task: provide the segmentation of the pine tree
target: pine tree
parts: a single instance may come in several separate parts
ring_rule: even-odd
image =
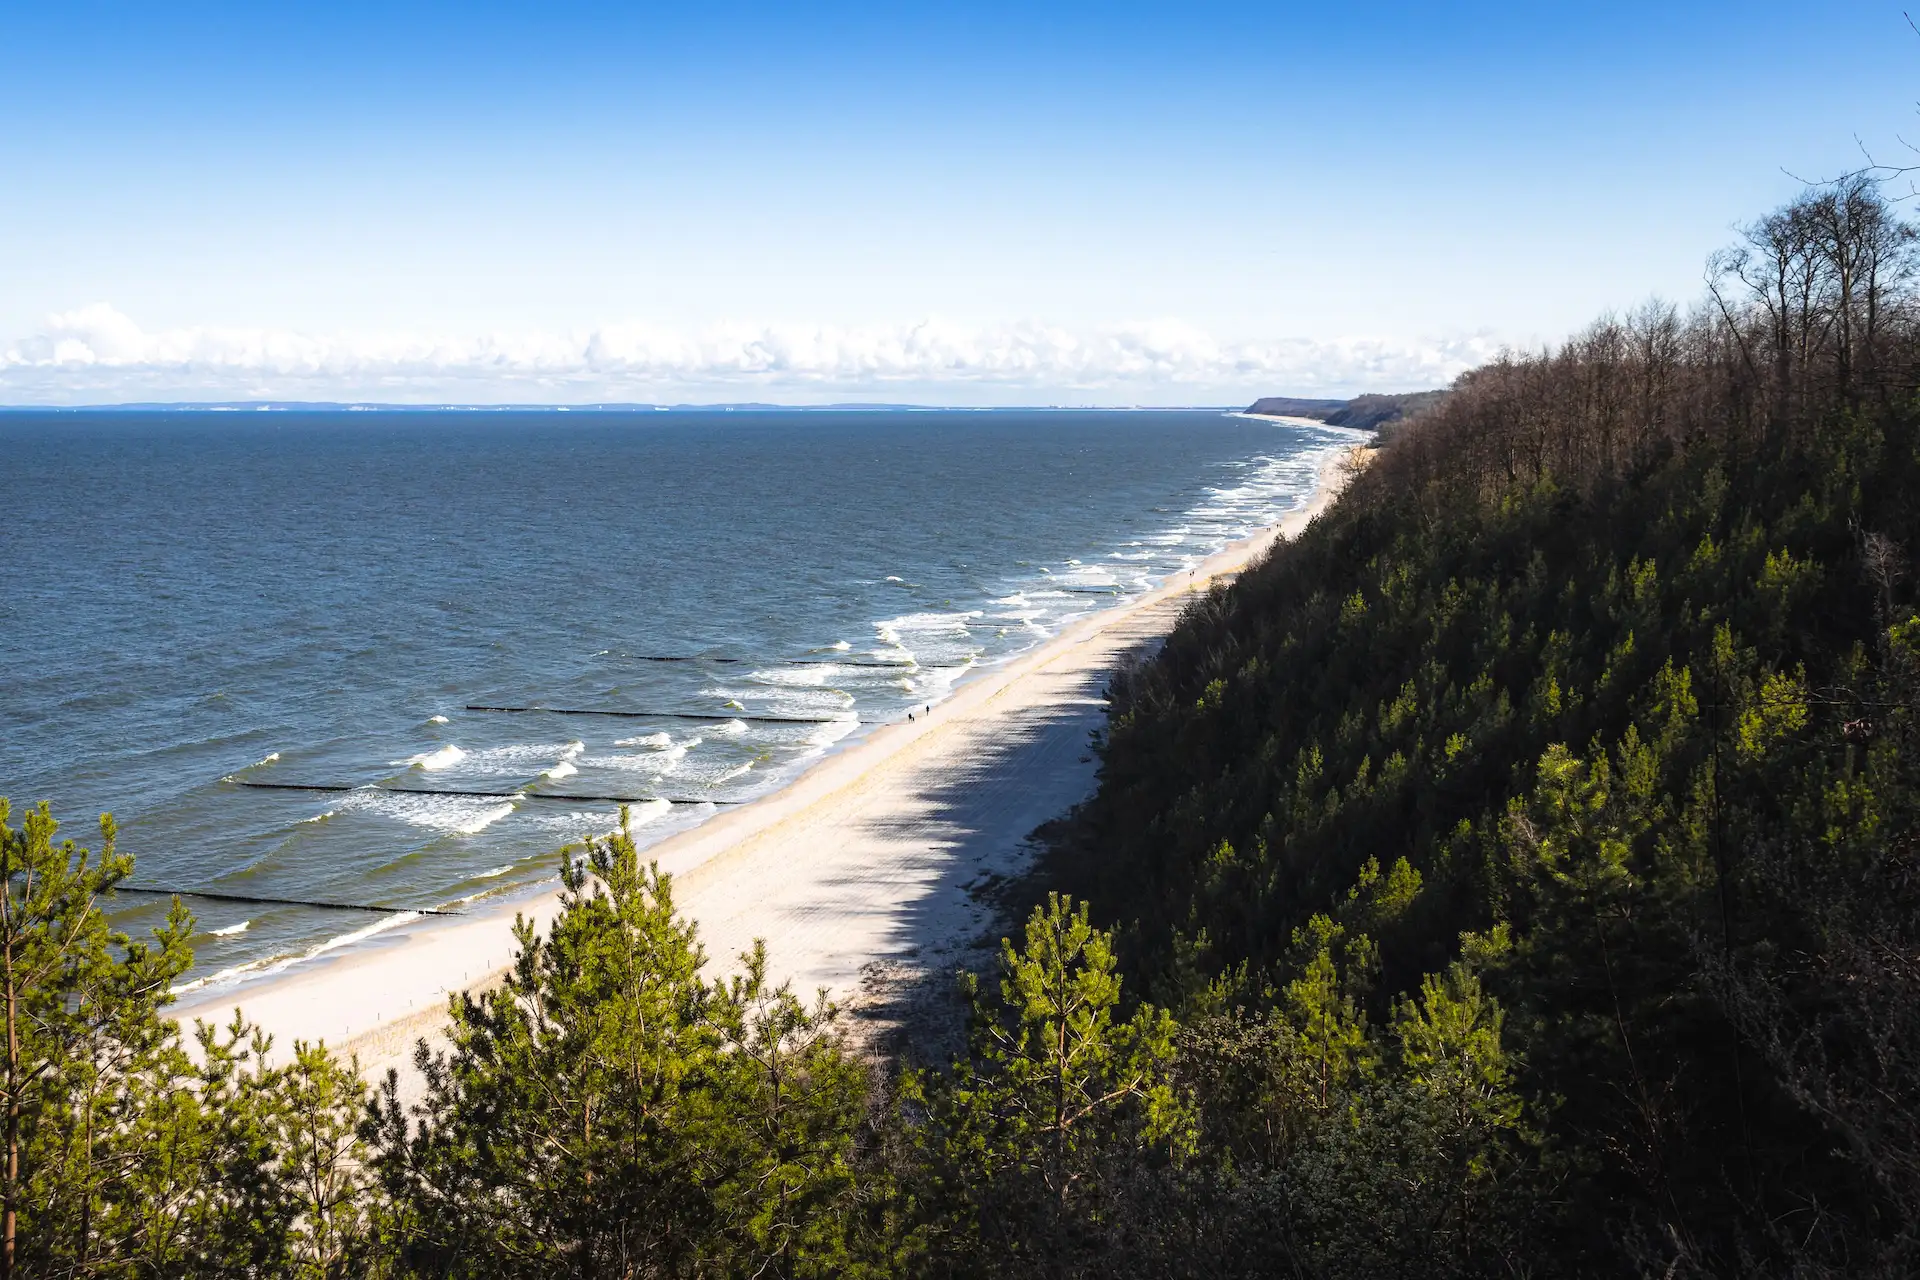
[[[191,918],[177,900],[150,940],[133,941],[110,930],[101,905],[131,870],[132,860],[116,848],[116,828],[110,817],[101,817],[102,849],[97,859],[70,840],[55,844],[57,825],[45,803],[27,811],[20,829],[8,825],[9,803],[0,797],[0,998],[4,998],[5,1051],[0,1093],[5,1109],[5,1165],[0,1187],[0,1280],[58,1267],[83,1271],[112,1264],[111,1249],[102,1245],[114,1187],[142,1157],[137,1114],[147,1080],[166,1074],[176,1037],[158,1015],[172,983],[190,964]]]
[[[968,1057],[949,1074],[912,1080],[910,1098],[927,1109],[929,1157],[936,1166],[940,1199],[949,1197],[978,1248],[1010,1269],[1039,1266],[1061,1275],[1100,1256],[1102,1235],[1117,1225],[1101,1220],[1102,1180],[1116,1167],[1143,1158],[1183,1155],[1192,1135],[1187,1107],[1171,1081],[1174,1024],[1166,1011],[1143,1005],[1125,1022],[1116,1019],[1121,987],[1108,934],[1090,926],[1086,905],[1053,895],[1028,918],[1023,949],[1003,939],[997,1002],[984,996],[972,974],[962,980],[972,1011]]]
[[[516,922],[517,958],[503,985],[481,997],[455,996],[449,1052],[416,1051],[425,1097],[410,1109],[400,1102],[397,1073],[390,1073],[362,1131],[375,1149],[386,1245],[404,1271],[457,1276],[633,1276],[746,1273],[773,1276],[832,1274],[851,1264],[844,1226],[852,1202],[851,1150],[865,1107],[865,1075],[840,1049],[825,1002],[806,1008],[785,987],[768,988],[764,953],[756,948],[740,978],[707,984],[695,927],[675,913],[670,878],[640,861],[624,816],[619,833],[590,843],[584,859],[563,858],[561,909],[544,938],[525,919]]]

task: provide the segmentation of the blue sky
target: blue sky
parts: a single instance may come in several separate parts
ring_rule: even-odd
[[[1836,173],[1919,135],[1920,43],[1896,4],[1326,5],[327,5],[25,5],[6,0],[0,22],[0,403],[270,398],[502,401],[867,400],[963,403],[1227,403],[1264,393],[1337,394],[1439,382],[1506,343],[1534,345],[1653,294],[1691,301],[1707,253],[1810,176]]]

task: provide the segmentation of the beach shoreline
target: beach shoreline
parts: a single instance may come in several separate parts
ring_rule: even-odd
[[[1232,575],[1302,528],[1330,502],[1345,478],[1350,450],[1332,451],[1303,506],[1124,605],[1092,612],[1026,652],[968,674],[928,716],[882,725],[814,764],[780,789],[644,850],[673,880],[677,908],[698,923],[712,973],[725,972],[756,937],[766,939],[773,975],[809,995],[817,987],[846,1002],[875,964],[932,964],[932,956],[970,943],[988,923],[969,886],[1019,869],[1029,832],[1090,795],[1095,778],[1084,735],[1105,719],[1101,691],[1116,662],[1165,636],[1192,595]],[[409,1062],[414,1042],[444,1026],[448,994],[495,983],[511,960],[516,915],[544,929],[559,907],[559,887],[551,883],[486,903],[469,917],[404,921],[337,951],[237,985],[185,993],[168,1012],[176,1021],[229,1021],[235,1010],[274,1036],[279,1052],[316,1040],[355,1056],[370,1079]],[[965,797],[948,795],[956,778],[971,779]]]

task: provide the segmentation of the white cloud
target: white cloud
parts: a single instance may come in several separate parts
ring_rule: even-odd
[[[1035,323],[971,327],[932,319],[905,325],[859,327],[719,325],[697,331],[645,324],[617,324],[574,333],[521,333],[461,337],[377,332],[313,335],[278,330],[200,326],[150,332],[106,302],[48,316],[38,331],[0,348],[0,402],[60,404],[143,400],[279,399],[504,402],[870,399],[959,403],[1234,402],[1260,394],[1344,393],[1441,385],[1494,353],[1498,344],[1487,334],[1432,341],[1372,339],[1224,341],[1188,324],[1158,321],[1083,333]]]

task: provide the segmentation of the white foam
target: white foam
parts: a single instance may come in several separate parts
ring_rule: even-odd
[[[224,928],[209,931],[210,936],[219,937],[235,936],[245,932],[250,926],[250,920],[243,920],[238,923]]]
[[[558,780],[576,774],[578,770],[575,764],[570,760],[562,760],[544,772],[541,776],[549,780]]]
[[[982,610],[930,611],[910,614],[874,623],[876,634],[884,645],[922,665],[945,665],[970,658],[979,651],[968,628],[968,623],[985,616]]]
[[[706,727],[703,732],[719,736],[738,736],[747,732],[746,718],[755,715],[783,718],[812,718],[841,711],[855,703],[854,697],[843,689],[805,684],[780,682],[776,683],[758,683],[752,688],[711,687],[701,691],[703,696],[726,699],[721,705],[742,714],[736,722],[719,722],[718,727]],[[873,674],[862,670],[862,678]]]
[[[296,964],[360,941],[420,918],[419,911],[401,911],[385,917],[358,930],[331,938],[295,956],[261,959],[224,969],[206,977],[170,988],[170,994],[177,996],[252,974],[266,976],[282,972]]]
[[[495,878],[514,869],[514,864],[507,864],[485,871],[476,874],[473,878],[480,879]]]
[[[272,962],[271,958],[267,958],[248,962],[218,971],[211,975],[181,984],[169,988],[169,994],[176,996],[187,994],[201,988],[221,983],[254,972],[263,970]]]
[[[394,766],[417,767],[426,771],[435,771],[449,767],[466,758],[467,753],[457,745],[449,744],[432,751],[417,754],[404,760],[391,762]]]
[[[824,685],[843,670],[836,664],[822,662],[789,668],[753,671],[747,678],[773,685],[795,687],[816,687]]]
[[[437,714],[428,718],[427,723],[434,724],[444,724],[449,722],[448,718],[444,715]]]
[[[901,633],[964,634],[969,620],[984,616],[981,610],[945,612],[934,611],[910,614],[876,623],[876,628],[883,636],[890,631],[897,635]]]
[[[334,950],[351,945],[391,929],[421,918],[421,912],[409,910],[394,913],[360,929],[328,939],[297,958],[284,960],[268,971],[278,972],[301,960],[310,959]]]
[[[281,758],[280,754],[276,751],[269,754],[257,763],[255,767],[261,766],[275,762]]]
[[[563,813],[548,813],[535,815],[528,820],[532,825],[570,842],[590,838],[603,838],[617,833],[619,829],[618,812],[609,810],[592,810]],[[647,799],[628,804],[629,825],[636,829],[659,820],[673,811],[674,805],[666,799]]]
[[[560,812],[548,811],[528,814],[525,820],[530,827],[557,835],[565,843],[592,836],[604,836],[618,829],[617,810],[569,810]]]
[[[473,835],[514,811],[514,801],[478,797],[422,796],[369,787],[351,791],[337,812],[365,811],[444,834]]]
[[[665,749],[672,746],[672,737],[670,733],[663,731],[650,734],[616,740],[615,746],[643,746],[658,749]]]
[[[807,734],[802,741],[810,747],[823,748],[843,738],[858,726],[858,720],[851,718],[841,718],[819,726]]]
[[[628,805],[629,826],[638,827],[657,820],[669,814],[674,807],[670,801],[663,799],[652,799]]]
[[[672,745],[643,754],[594,756],[582,758],[581,763],[593,768],[604,768],[663,776],[674,771],[690,749],[700,744],[704,739],[695,736],[682,743]],[[666,735],[650,735],[657,738]]]
[[[440,764],[421,763],[422,768],[444,768],[458,762],[463,773],[480,776],[519,777],[540,773],[553,765],[556,760],[563,762],[577,757],[585,749],[584,743],[577,741],[560,743],[519,743],[461,752],[458,757]]]

